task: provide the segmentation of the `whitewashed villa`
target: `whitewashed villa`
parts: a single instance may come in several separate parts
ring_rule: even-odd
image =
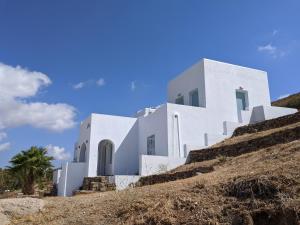
[[[295,109],[276,107],[271,106],[267,74],[263,71],[206,59],[203,59],[169,82],[167,94],[168,103],[163,104],[153,108],[146,108],[137,112],[134,117],[127,117],[92,113],[88,118],[81,123],[79,137],[75,145],[73,162],[64,163],[61,168],[56,170],[54,174],[54,182],[58,189],[58,196],[70,196],[73,192],[81,187],[84,177],[109,176],[109,181],[116,184],[117,189],[124,189],[128,184],[138,180],[142,176],[158,173],[164,170],[169,170],[185,163],[189,150],[203,149],[230,136],[236,128],[242,125],[253,123],[289,114],[296,113]]]

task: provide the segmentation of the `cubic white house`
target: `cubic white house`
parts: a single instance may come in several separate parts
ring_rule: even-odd
[[[92,113],[80,126],[80,134],[74,150],[74,161],[66,163],[54,173],[54,182],[58,188],[58,195],[69,196],[82,185],[83,177],[109,176],[109,181],[116,184],[117,189],[123,189],[130,183],[137,181],[139,177],[172,169],[185,163],[188,154],[190,150],[202,149],[223,140],[231,135],[236,127],[247,124],[253,123],[289,114],[295,113],[296,109],[277,107],[271,107],[267,73],[263,71],[210,60],[203,59],[169,82],[168,87],[168,103],[152,108],[147,108],[137,112],[134,117],[125,117]]]

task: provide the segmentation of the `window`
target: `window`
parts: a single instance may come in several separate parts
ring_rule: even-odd
[[[80,162],[85,162],[86,158],[86,145],[87,144],[83,143],[80,150],[79,161]]]
[[[237,105],[238,110],[247,110],[248,106],[247,96],[247,92],[243,91],[236,91],[236,95]]]
[[[148,137],[147,140],[147,154],[150,155],[155,155],[155,135],[152,135]]]
[[[199,100],[198,89],[196,89],[192,91],[189,93],[189,105],[194,106],[200,107],[199,106]]]
[[[175,101],[175,105],[176,104],[184,105],[184,97],[182,95],[178,95],[178,96]]]

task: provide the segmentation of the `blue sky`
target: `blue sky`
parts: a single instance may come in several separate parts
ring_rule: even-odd
[[[166,85],[169,80],[203,57],[260,69],[268,72],[272,100],[284,95],[299,92],[300,82],[299,64],[300,60],[300,4],[299,0],[276,1],[272,0],[241,1],[235,0],[223,1],[211,0],[207,1],[191,0],[142,0],[91,0],[87,1],[71,0],[67,1],[59,0],[44,1],[38,0],[19,1],[15,0],[0,0],[0,167],[6,166],[10,158],[18,152],[33,145],[48,146],[58,158],[65,159],[73,150],[73,145],[78,135],[78,123],[93,112],[131,116],[137,110],[147,106],[153,106],[166,102]],[[22,75],[31,77],[28,81],[21,80]],[[8,78],[15,83],[4,82]],[[63,115],[64,121],[59,120]]]

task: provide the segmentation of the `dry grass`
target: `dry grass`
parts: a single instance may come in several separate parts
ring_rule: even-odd
[[[297,224],[300,211],[300,140],[285,144],[278,145],[258,151],[232,158],[228,158],[220,164],[218,159],[207,162],[201,164],[215,164],[215,171],[182,180],[130,189],[120,192],[110,192],[63,198],[58,197],[46,198],[46,207],[44,211],[26,218],[14,218],[12,224],[128,224],[259,224]],[[269,218],[277,218],[275,222]],[[197,166],[196,162],[193,166]]]
[[[277,101],[272,102],[272,105],[275,106],[283,107],[296,108],[299,110],[300,110],[300,93],[296,93],[296,94],[291,95],[285,98],[277,100]]]
[[[256,133],[245,134],[240,136],[236,136],[231,138],[226,139],[223,141],[211,146],[211,148],[218,147],[235,144],[239,142],[243,142],[256,139],[262,137],[264,137],[283,130],[295,128],[300,126],[300,122],[296,122],[298,123],[289,124],[289,125],[277,128],[264,131]]]

